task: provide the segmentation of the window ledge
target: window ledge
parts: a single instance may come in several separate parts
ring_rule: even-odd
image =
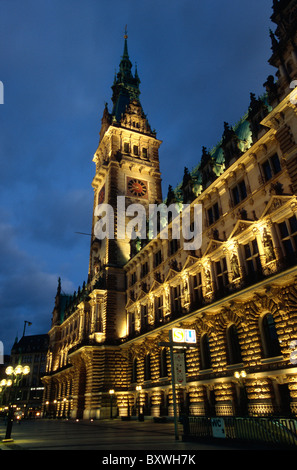
[[[261,363],[265,364],[270,363],[276,362],[283,361],[283,356],[281,355],[282,356],[277,356],[261,359]]]
[[[213,369],[211,368],[207,369],[204,369],[199,371],[199,373],[200,375],[212,373],[213,371]]]
[[[244,368],[244,364],[242,363],[237,363],[235,364],[230,364],[226,366],[226,369],[229,370],[234,370],[239,368],[242,369]]]

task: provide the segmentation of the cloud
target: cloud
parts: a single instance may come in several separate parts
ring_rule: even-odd
[[[90,233],[92,221],[93,196],[90,190],[75,189],[65,190],[46,189],[38,194],[27,206],[21,222],[22,226],[30,238],[41,243],[57,248],[64,248],[68,250],[78,243],[78,239],[76,232],[86,232]]]
[[[50,328],[51,317],[57,285],[58,275],[44,270],[40,264],[39,260],[29,255],[19,247],[20,239],[17,243],[15,227],[7,223],[1,222],[0,227],[0,312],[1,316],[0,331],[0,340],[4,343],[5,354],[9,354],[15,337],[21,335],[23,329],[23,325],[25,320],[32,322],[32,326],[27,334],[43,334],[48,332]],[[71,281],[64,279],[63,282],[64,289],[69,289],[72,293],[75,288]]]

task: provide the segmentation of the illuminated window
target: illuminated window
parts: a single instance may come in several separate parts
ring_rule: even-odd
[[[273,317],[269,312],[262,318],[260,326],[262,340],[263,354],[265,358],[279,356],[281,355],[281,350],[279,342],[276,328],[275,323]]]

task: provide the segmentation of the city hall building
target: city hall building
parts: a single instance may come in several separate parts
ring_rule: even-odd
[[[203,147],[200,161],[192,172],[186,169],[177,188],[169,187],[167,196],[162,196],[159,151],[161,143],[148,121],[140,102],[139,78],[136,70],[133,74],[125,35],[124,52],[112,88],[112,111],[106,106],[103,113],[99,144],[94,156],[95,174],[93,181],[94,201],[88,279],[73,295],[65,295],[59,281],[49,338],[43,407],[44,416],[68,416],[87,419],[137,415],[173,416],[173,393],[171,352],[183,354],[185,371],[182,380],[174,386],[178,412],[199,416],[297,416],[297,99],[293,81],[297,78],[297,0],[274,0],[271,19],[275,26],[275,34],[271,32],[272,52],[269,62],[276,70],[276,79],[270,75],[264,84],[262,97],[251,94],[248,110],[235,126],[225,123],[221,141],[210,151]],[[201,245],[185,249],[186,238],[180,224],[178,237],[175,224],[181,217],[183,204],[190,208],[190,228],[196,227],[195,208],[200,208]],[[158,230],[154,237],[149,237],[149,207],[163,203],[182,209],[177,217],[169,217],[166,238],[162,218],[158,216]],[[195,331],[196,342],[189,347],[169,350],[169,337],[174,328]],[[146,215],[145,237],[140,237],[131,206],[144,208]],[[113,236],[97,236],[108,225],[102,207],[111,207]]]

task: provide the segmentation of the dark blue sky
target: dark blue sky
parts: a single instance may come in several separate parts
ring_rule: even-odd
[[[15,336],[21,337],[25,320],[33,322],[25,334],[46,334],[50,328],[58,276],[62,277],[62,289],[72,292],[88,278],[89,238],[74,232],[90,232],[93,195],[91,184],[95,169],[92,159],[97,147],[101,119],[105,101],[111,109],[111,86],[123,52],[123,36],[126,23],[128,28],[128,48],[132,64],[136,62],[141,82],[141,101],[150,123],[163,143],[160,150],[160,161],[163,178],[163,196],[167,194],[168,184],[175,186],[181,181],[185,165],[191,170],[200,160],[202,145],[210,149],[221,139],[224,120],[234,125],[247,110],[251,92],[261,96],[266,77],[276,72],[268,63],[270,48],[269,28],[276,29],[270,20],[273,0],[140,0],[0,0],[0,79],[4,85],[4,105],[0,105],[1,131],[0,148],[1,161],[0,178],[0,340],[4,343],[5,353],[9,355]]]

